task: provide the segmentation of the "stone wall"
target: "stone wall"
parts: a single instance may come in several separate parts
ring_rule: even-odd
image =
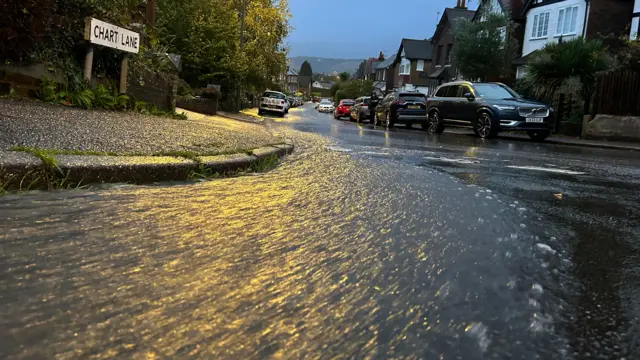
[[[141,101],[154,106],[161,110],[170,111],[175,109],[175,105],[177,89],[177,82],[164,79],[156,74],[145,72],[140,73],[130,70],[127,79],[127,94],[135,101]]]
[[[595,139],[630,141],[640,141],[640,116],[622,116],[604,115],[600,114],[591,119],[586,116],[583,124],[582,137],[586,138]]]

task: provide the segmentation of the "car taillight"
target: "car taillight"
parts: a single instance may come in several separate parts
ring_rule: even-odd
[[[281,100],[281,104],[284,104],[284,100]]]

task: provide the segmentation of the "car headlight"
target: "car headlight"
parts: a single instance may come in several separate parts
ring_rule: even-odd
[[[497,110],[502,111],[512,110],[516,110],[516,108],[512,106],[505,106],[497,105],[493,105]]]

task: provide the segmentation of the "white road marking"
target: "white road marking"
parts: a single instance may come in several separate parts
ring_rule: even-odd
[[[525,170],[540,171],[572,175],[582,175],[586,174],[585,172],[581,172],[564,169],[556,168],[548,168],[533,166],[507,166],[507,168],[520,169]]]
[[[350,149],[339,147],[333,146],[329,146],[325,148],[329,149],[328,150],[340,152],[352,152],[352,150]]]
[[[473,161],[465,159],[455,159],[443,157],[424,157],[424,159],[428,160],[432,160],[448,162],[454,163],[465,164],[472,164],[479,163],[479,161]]]
[[[382,152],[364,151],[359,153],[361,154],[372,155],[389,156],[390,154],[391,153]]]

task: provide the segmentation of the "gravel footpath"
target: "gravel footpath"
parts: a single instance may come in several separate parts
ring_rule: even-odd
[[[169,118],[143,115],[130,112],[117,112],[97,110],[85,110],[31,101],[0,100],[0,150],[8,150],[13,146],[25,146],[45,149],[111,152],[124,155],[135,154],[150,155],[178,151],[186,151],[198,153],[229,152],[257,148],[283,141],[273,136],[264,126],[217,117],[205,116],[190,116],[190,120],[177,120]]]

